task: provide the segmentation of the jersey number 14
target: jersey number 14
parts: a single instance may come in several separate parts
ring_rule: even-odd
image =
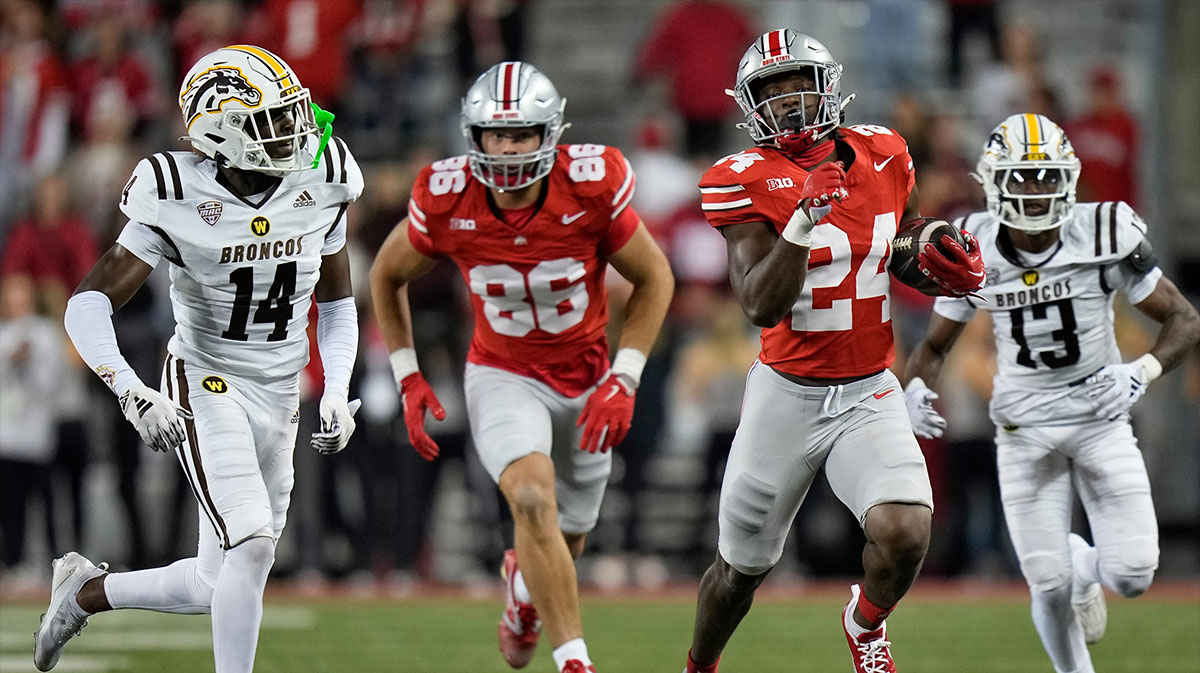
[[[274,279],[266,297],[259,301],[252,322],[273,324],[274,328],[267,337],[268,342],[283,341],[287,336],[287,327],[293,313],[291,299],[296,287],[297,265],[294,260],[277,266]],[[235,298],[228,328],[222,334],[223,338],[238,341],[247,341],[249,336],[246,330],[249,319],[254,287],[254,268],[248,266],[235,269],[229,274],[229,281],[235,285]]]

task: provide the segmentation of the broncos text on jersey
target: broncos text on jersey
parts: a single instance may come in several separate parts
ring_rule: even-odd
[[[905,140],[893,130],[872,124],[841,128],[839,138],[853,148],[855,159],[847,171],[848,199],[834,204],[831,213],[814,227],[806,280],[801,295],[787,316],[776,326],[762,329],[760,361],[777,369],[800,377],[839,378],[863,376],[888,368],[895,358],[889,307],[890,278],[887,269],[893,238],[916,180]],[[807,172],[782,152],[770,146],[759,146],[723,158],[707,171],[700,184],[702,207],[712,227],[752,222],[765,222],[781,233],[797,204]]]
[[[362,174],[344,142],[336,137],[329,142],[316,168],[282,175],[281,181],[267,192],[247,198],[236,195],[217,181],[216,163],[191,152],[162,152],[139,161],[121,196],[120,207],[130,220],[116,242],[153,267],[164,259],[170,262],[171,297],[176,329],[167,349],[182,361],[251,378],[275,378],[295,374],[308,363],[309,349],[306,331],[313,290],[320,275],[321,257],[337,252],[345,245],[345,212],[349,203],[357,199],[363,190]]]
[[[991,312],[997,348],[997,372],[992,403],[992,419],[1002,425],[1063,424],[1091,418],[1091,406],[1082,398],[1083,380],[1105,365],[1122,361],[1113,330],[1113,302],[1116,290],[1124,293],[1132,304],[1140,303],[1153,291],[1161,275],[1145,237],[1147,225],[1125,202],[1075,204],[1068,221],[1059,229],[1059,244],[1040,256],[1016,250],[1005,229],[990,213],[978,212],[955,221],[954,225],[973,231],[980,245],[986,271],[985,285],[977,292],[985,300],[938,297],[933,310],[949,319],[966,323],[978,309]]]
[[[528,219],[511,224],[492,201],[488,188],[471,176],[466,156],[448,157],[425,168],[418,176],[409,205],[409,239],[417,250],[429,257],[449,257],[457,264],[467,286],[475,316],[475,329],[467,361],[500,368],[540,380],[571,398],[589,389],[608,369],[608,348],[605,336],[608,314],[604,275],[608,257],[626,244],[641,221],[629,205],[634,191],[635,174],[619,150],[598,144],[559,145],[556,162]]]

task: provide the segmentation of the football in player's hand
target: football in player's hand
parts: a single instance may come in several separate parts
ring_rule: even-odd
[[[930,243],[950,259],[954,259],[942,241],[943,236],[948,236],[961,246],[966,246],[966,242],[960,230],[943,220],[932,218],[918,218],[902,223],[899,231],[892,241],[892,252],[888,268],[892,275],[903,283],[929,296],[943,296],[940,286],[919,270],[918,254]]]

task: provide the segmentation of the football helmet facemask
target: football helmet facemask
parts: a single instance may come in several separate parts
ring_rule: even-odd
[[[746,52],[739,63],[735,88],[725,92],[732,96],[745,115],[746,121],[737,126],[747,130],[756,144],[771,144],[793,153],[803,152],[829,135],[842,121],[842,111],[854,96],[842,99],[840,86],[843,68],[820,42],[809,36],[786,28],[763,33]],[[815,85],[812,91],[784,92],[763,98],[760,94],[768,80],[789,74],[810,75]],[[771,103],[785,98],[799,98],[800,104],[777,117]],[[816,97],[816,113],[810,118],[806,111],[810,99]]]
[[[276,175],[308,168],[313,158],[309,140],[319,136],[308,89],[302,86],[293,70],[279,57],[264,49],[249,45],[232,45],[217,50],[201,58],[185,76],[179,93],[179,103],[187,133],[182,139],[188,140],[196,150],[226,166]]]
[[[492,66],[475,81],[462,98],[461,128],[468,145],[468,160],[473,176],[488,187],[504,191],[517,190],[527,187],[549,174],[556,160],[558,139],[569,124],[564,123],[565,99],[560,96],[550,79],[531,64],[509,60]],[[483,130],[488,129],[541,127],[541,142],[539,148],[529,153],[497,155],[485,153],[481,141]]]
[[[1063,129],[1043,115],[1019,114],[1009,117],[993,130],[985,146],[973,177],[983,185],[988,209],[1004,226],[1031,233],[1053,230],[1065,223],[1076,200],[1076,190],[1081,165]]]

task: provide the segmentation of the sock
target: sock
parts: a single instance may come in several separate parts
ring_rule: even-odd
[[[178,614],[204,614],[209,612],[213,593],[213,584],[199,575],[197,557],[179,560],[168,566],[144,570],[108,574],[105,580],[104,589],[108,602],[113,609],[131,608]]]
[[[895,607],[884,610],[873,605],[865,596],[858,585],[853,585],[852,592],[854,598],[844,611],[844,625],[848,634],[856,640],[869,633],[875,632],[882,626],[883,622]],[[867,620],[879,625],[872,629],[860,626],[853,616],[855,605]]]
[[[592,664],[587,651],[586,645],[582,637],[567,641],[553,650],[552,655],[557,669],[561,671],[567,662],[572,659],[579,660],[583,663],[585,667]]]
[[[532,604],[532,599],[523,577],[523,573],[517,568],[513,581],[513,587],[516,600],[521,603]]]
[[[696,663],[693,658],[690,648],[687,657],[687,663],[685,673],[717,673],[720,657],[718,657],[717,661],[711,664],[702,666]]]
[[[1039,636],[1055,670],[1061,673],[1094,673],[1090,656],[1087,649],[1082,630],[1077,621],[1071,603],[1071,585],[1064,585],[1048,591],[1032,590],[1032,617]]]
[[[1098,565],[1099,556],[1097,550],[1092,545],[1077,551],[1072,550],[1073,588],[1076,595],[1080,595],[1092,584],[1100,581],[1100,575]]]
[[[253,666],[262,614],[262,599],[268,575],[274,560],[274,540],[264,537],[255,537],[247,540],[227,551],[214,590],[212,602],[212,622],[215,668],[216,673],[251,673]]]

